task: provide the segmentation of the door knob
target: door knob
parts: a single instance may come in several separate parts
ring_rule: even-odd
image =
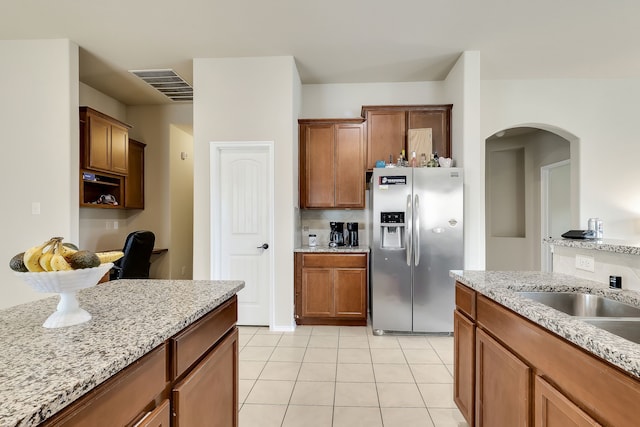
[[[259,249],[265,249],[265,250],[269,248],[269,245],[266,243],[262,244],[263,245],[256,247]]]

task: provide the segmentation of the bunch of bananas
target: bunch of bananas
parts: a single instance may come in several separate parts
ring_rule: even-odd
[[[15,271],[22,272],[42,272],[71,270],[96,267],[102,263],[113,262],[119,259],[124,255],[122,251],[112,251],[95,253],[87,250],[79,250],[75,245],[68,243],[63,243],[63,237],[53,237],[40,245],[33,247],[22,253],[20,253],[13,257],[10,262],[10,268]]]

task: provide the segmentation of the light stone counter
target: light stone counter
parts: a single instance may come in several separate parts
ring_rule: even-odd
[[[307,246],[301,246],[303,247],[296,248],[293,252],[316,253],[369,253],[370,251],[369,247],[365,246],[352,247],[344,246],[333,247],[325,246],[317,246],[313,247]]]
[[[580,249],[586,249],[610,252],[619,254],[636,255],[640,255],[640,242],[628,241],[623,240],[605,239],[550,239],[549,238],[542,240],[547,244],[556,246]]]
[[[450,276],[473,289],[526,318],[560,336],[589,352],[607,361],[634,376],[640,379],[640,345],[619,337],[585,322],[530,299],[518,296],[514,291],[534,291],[579,292],[596,294],[635,306],[640,307],[640,293],[635,291],[624,291],[605,288],[599,283],[563,274],[554,273],[505,271],[451,271]]]
[[[84,324],[50,330],[41,326],[44,320],[55,311],[59,298],[53,297],[17,306],[0,311],[0,410],[0,427],[37,425],[88,392],[236,294],[245,284],[241,281],[120,280],[101,284],[78,292],[79,305],[92,315],[92,319]]]

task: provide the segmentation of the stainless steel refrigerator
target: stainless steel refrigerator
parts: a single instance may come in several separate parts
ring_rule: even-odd
[[[463,170],[459,168],[375,168],[370,183],[371,235],[371,311],[372,325],[375,335],[387,332],[448,333],[453,332],[454,282],[449,276],[449,269],[463,269]]]

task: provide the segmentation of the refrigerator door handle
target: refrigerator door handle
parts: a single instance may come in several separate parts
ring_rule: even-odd
[[[405,247],[406,245],[406,261],[408,266],[411,266],[412,250],[413,241],[412,238],[412,221],[413,223],[412,214],[412,206],[411,193],[407,197],[406,210],[407,208],[407,217],[405,222],[407,229]]]
[[[415,237],[413,240],[414,244],[414,248],[415,266],[419,266],[420,256],[420,212],[419,201],[419,197],[416,193],[415,198],[414,205],[415,227]]]

